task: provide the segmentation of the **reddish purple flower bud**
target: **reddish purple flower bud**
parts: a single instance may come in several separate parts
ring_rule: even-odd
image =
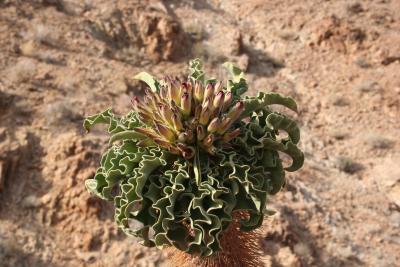
[[[173,126],[172,115],[173,114],[171,110],[167,105],[161,104],[159,106],[160,112],[162,116],[162,117],[169,125]]]
[[[167,93],[169,99],[175,99],[173,98],[174,96],[173,90],[174,90],[171,80],[172,82],[172,80],[169,76],[166,81],[166,85]]]
[[[170,142],[167,141],[160,138],[155,138],[153,139],[155,143],[165,148],[169,149],[171,145]]]
[[[168,149],[171,153],[176,154],[180,154],[180,150],[176,147],[171,145],[171,147],[170,145]]]
[[[198,125],[196,129],[197,135],[197,140],[201,141],[202,140],[204,139],[206,135],[206,130],[205,132],[204,126],[200,125]]]
[[[219,133],[217,134],[222,134],[226,132],[227,128],[228,130],[232,123],[232,120],[229,118],[226,117],[221,120],[221,123],[217,131]]]
[[[213,143],[214,141],[214,136],[213,134],[209,134],[208,137],[207,135],[203,141],[203,145],[206,147],[210,147]]]
[[[218,81],[214,86],[214,90],[217,92],[222,90],[223,86],[222,82],[220,81]]]
[[[192,92],[192,84],[189,82],[183,82],[182,85],[183,92],[186,92],[190,94],[191,96]]]
[[[194,138],[193,132],[190,130],[185,131],[187,132],[180,133],[178,138],[179,142],[186,143],[184,142],[189,142],[189,143],[193,142]]]
[[[228,118],[232,119],[232,121],[235,121],[241,114],[244,110],[244,103],[242,101],[238,101],[231,109],[227,115]]]
[[[218,109],[222,108],[222,106],[224,99],[225,95],[223,91],[219,91],[215,97],[213,103],[214,108]]]
[[[181,98],[181,107],[182,113],[185,117],[186,116],[190,115],[191,109],[191,101],[189,93],[183,93],[182,97]]]
[[[202,106],[203,109],[210,108],[211,108],[211,106],[212,102],[210,98],[208,98],[204,100]]]
[[[199,105],[198,104],[195,108],[195,113],[194,118],[198,121],[200,117],[202,109],[203,108]]]
[[[232,140],[238,136],[239,136],[241,132],[240,129],[235,129],[235,130],[229,133],[226,133],[223,137],[223,141],[228,142]]]
[[[222,109],[223,111],[227,109],[231,104],[233,99],[233,95],[232,92],[227,92],[225,95],[223,103],[223,107]]]
[[[167,140],[172,142],[173,141],[174,141],[176,137],[175,136],[174,132],[166,126],[158,123],[155,124],[156,129],[160,134],[161,135]]]
[[[153,139],[158,137],[158,136],[153,130],[144,128],[135,128],[135,132],[136,130],[137,132],[147,136],[148,137]]]
[[[206,86],[204,93],[204,100],[210,99],[211,100],[214,94],[214,85],[210,83]]]
[[[194,91],[194,97],[197,102],[200,103],[203,101],[204,93],[203,87],[201,83],[202,82],[196,81],[195,80]]]
[[[171,83],[170,92],[169,90],[170,99],[174,101],[175,103],[180,104],[181,92],[180,86],[177,82],[176,80],[172,80]]]
[[[167,88],[164,84],[162,87],[161,85],[160,92],[160,98],[163,99],[167,99],[168,97],[168,93]]]
[[[192,147],[182,143],[178,143],[177,146],[179,150],[180,150],[182,154],[185,159],[189,159],[193,157],[195,153],[195,149]]]
[[[211,112],[210,109],[206,108],[203,108],[201,114],[200,113],[199,123],[203,125],[207,125],[208,121],[209,121]]]
[[[139,117],[141,121],[147,124],[152,122],[153,120],[153,118],[147,113],[141,110],[139,110],[138,113]]]
[[[213,133],[217,131],[221,123],[221,120],[218,118],[214,118],[209,124],[207,128],[207,130],[208,132]]]
[[[183,126],[180,115],[179,114],[179,113],[174,112],[172,116],[172,120],[174,127],[176,131],[180,131],[183,130]]]
[[[170,100],[170,106],[173,113],[180,113],[180,109],[179,108],[174,100]]]
[[[188,138],[186,133],[184,132],[183,132],[179,134],[178,139],[179,142],[184,143],[186,142]]]

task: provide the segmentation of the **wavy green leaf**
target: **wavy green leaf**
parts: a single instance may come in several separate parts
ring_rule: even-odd
[[[203,69],[202,63],[201,63],[200,59],[194,59],[189,62],[189,78],[200,81],[200,82],[204,83],[205,79],[205,75]]]
[[[222,66],[226,68],[232,76],[233,78],[233,83],[239,83],[240,81],[245,79],[243,71],[232,63],[230,62],[225,62]]]
[[[243,101],[245,105],[245,110],[242,115],[242,117],[245,117],[250,115],[254,112],[256,112],[263,109],[268,108],[269,105],[276,104],[282,105],[296,112],[297,112],[297,105],[295,101],[290,97],[285,97],[277,93],[267,93],[259,92],[256,97],[250,96],[246,96]]]
[[[235,99],[239,99],[241,95],[245,93],[247,91],[248,87],[246,80],[244,77],[244,74],[241,69],[237,67],[232,63],[231,62],[227,62],[222,65],[229,71],[233,79],[227,81],[227,90],[233,93]]]
[[[283,130],[287,132],[292,143],[296,144],[299,142],[300,138],[300,130],[296,123],[294,121],[287,117],[281,114],[276,113],[272,113],[267,116],[266,121],[268,126],[275,130]]]
[[[285,168],[286,171],[288,171],[292,172],[297,170],[301,168],[304,162],[304,155],[298,147],[290,141],[285,144],[271,139],[265,139],[263,142],[266,149],[278,150],[279,151],[283,152],[288,155],[292,158],[292,163],[290,167]]]
[[[134,130],[126,130],[128,131],[119,132],[115,134],[112,135],[109,141],[109,144],[111,144],[117,141],[124,140],[133,140],[137,141],[138,140],[142,140],[147,138],[146,136]]]
[[[103,112],[89,117],[85,119],[83,125],[85,129],[89,132],[92,127],[97,124],[107,124],[109,125],[108,130],[109,133],[116,133],[125,130],[124,126],[121,122],[119,118],[118,118],[113,114],[111,109],[108,109]]]

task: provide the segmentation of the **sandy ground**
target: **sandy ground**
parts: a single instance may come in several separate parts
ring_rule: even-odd
[[[143,86],[131,78],[143,69],[160,77],[164,74],[185,75],[187,62],[194,57],[203,58],[207,71],[222,79],[226,74],[220,70],[220,64],[228,60],[233,61],[246,70],[252,94],[258,91],[275,91],[292,96],[298,101],[300,112],[295,118],[301,126],[302,136],[301,146],[307,157],[302,171],[289,175],[286,189],[270,199],[270,207],[278,212],[266,220],[260,245],[264,253],[265,266],[400,266],[400,38],[400,0],[335,1],[317,0],[277,0],[225,1],[221,0],[175,1],[35,0],[0,0],[0,266],[167,266],[165,252],[140,246],[135,239],[125,237],[113,223],[113,205],[89,196],[84,187],[84,180],[94,175],[101,153],[105,149],[107,136],[100,129],[86,136],[81,126],[83,118],[109,107],[122,114],[130,108],[129,97],[142,94]]]

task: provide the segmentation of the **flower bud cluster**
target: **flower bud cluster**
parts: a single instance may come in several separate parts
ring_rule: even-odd
[[[225,90],[220,82],[203,85],[200,81],[191,81],[181,82],[177,79],[166,77],[161,84],[159,92],[154,92],[146,89],[144,98],[141,100],[135,96],[132,100],[133,105],[141,121],[148,127],[138,128],[136,130],[150,138],[143,141],[137,145],[147,146],[152,144],[156,144],[165,148],[175,154],[181,154],[184,158],[189,159],[194,156],[196,147],[200,147],[209,153],[214,154],[218,146],[226,144],[240,134],[240,129],[233,129],[233,125],[237,121],[244,110],[244,104],[240,101],[234,101],[232,93]]]

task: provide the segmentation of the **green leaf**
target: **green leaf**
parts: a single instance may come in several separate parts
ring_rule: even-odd
[[[201,179],[201,169],[200,160],[199,149],[196,149],[195,155],[194,158],[194,168],[195,180],[197,185],[200,185]]]
[[[222,65],[229,71],[229,72],[232,76],[233,79],[227,81],[227,90],[233,93],[234,97],[239,100],[241,94],[242,95],[247,91],[248,87],[246,79],[244,78],[244,74],[240,68],[236,67],[233,63],[229,62],[227,62]]]
[[[245,80],[243,71],[239,68],[234,65],[233,63],[229,62],[225,62],[222,66],[226,68],[229,71],[233,78],[233,83],[239,83],[242,79]]]
[[[292,158],[292,163],[290,167],[285,168],[285,170],[291,172],[295,171],[299,169],[303,166],[304,160],[304,155],[303,153],[296,145],[289,141],[285,143],[286,144],[274,140],[269,138],[263,140],[264,146],[267,149],[277,150],[283,152],[288,155]]]
[[[156,80],[153,76],[146,72],[141,72],[135,76],[134,75],[134,79],[140,80],[146,83],[150,88],[153,92],[159,92],[160,83]]]
[[[113,114],[111,109],[107,109],[101,113],[91,116],[85,119],[83,125],[85,129],[89,132],[92,127],[97,124],[108,124],[108,132],[111,133],[115,133],[120,132],[125,130],[125,125],[121,124],[120,119]]]
[[[272,113],[267,116],[267,117],[266,121],[268,126],[273,129],[276,130],[283,130],[287,132],[290,138],[290,141],[296,144],[299,142],[300,138],[300,131],[296,123],[296,122],[285,116],[281,114],[276,113]]]
[[[124,140],[142,140],[147,138],[148,137],[144,135],[133,130],[126,130],[128,131],[119,132],[111,136],[109,143],[110,144],[114,143],[115,141]]]
[[[203,68],[201,61],[197,58],[198,59],[194,59],[189,62],[189,78],[192,78],[193,80],[197,80],[203,83],[204,83],[205,77],[205,76],[204,72],[202,68]]]
[[[230,80],[228,82],[228,88],[227,86],[228,91],[232,92],[234,96],[238,99],[241,97],[239,96],[243,94],[248,90],[248,86],[247,83],[245,79],[241,79],[239,82],[235,83]]]
[[[246,117],[250,115],[254,112],[256,112],[262,109],[264,109],[273,104],[279,104],[284,106],[296,112],[297,112],[297,105],[295,101],[290,97],[285,97],[277,93],[269,93],[259,92],[256,97],[250,96],[246,96],[243,101],[245,105],[245,110],[242,115],[242,117]]]

